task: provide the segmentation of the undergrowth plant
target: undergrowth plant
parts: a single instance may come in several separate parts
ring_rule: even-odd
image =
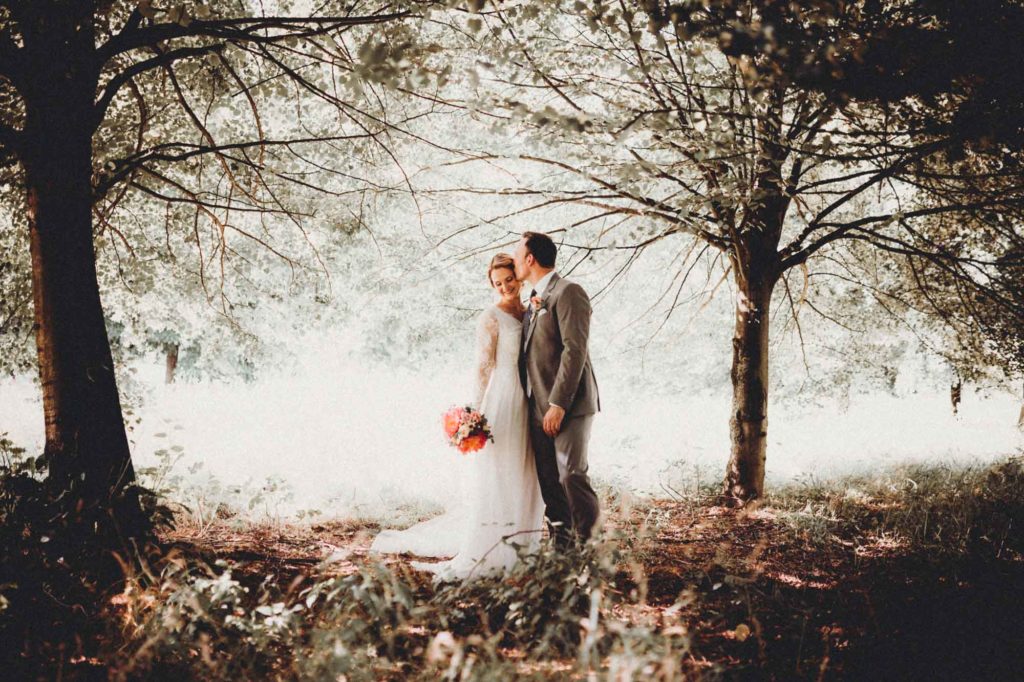
[[[884,472],[847,477],[835,481],[783,488],[769,497],[768,504],[781,510],[784,519],[796,530],[818,544],[838,538],[867,543],[883,541],[898,545],[907,553],[928,553],[934,556],[970,554],[999,559],[1009,551],[1020,555],[1024,550],[1024,457],[1016,456],[995,464],[967,466],[920,464],[897,467]]]
[[[302,582],[300,590],[267,583],[247,588],[227,567],[186,567],[181,561],[167,566],[158,580],[147,586],[141,580],[120,600],[129,645],[118,668],[124,679],[186,674],[189,679],[503,679],[512,675],[542,678],[563,676],[566,664],[578,674],[601,673],[609,666],[620,672],[616,679],[672,678],[690,638],[678,622],[630,623],[615,612],[618,607],[632,603],[636,593],[622,587],[622,557],[615,539],[607,537],[566,551],[545,544],[539,551],[523,554],[511,573],[481,576],[462,583],[434,584],[424,575],[368,562],[349,575],[330,576],[330,564],[323,564],[321,577]]]

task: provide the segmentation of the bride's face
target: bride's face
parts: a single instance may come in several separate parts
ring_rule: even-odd
[[[516,279],[514,271],[510,268],[498,268],[491,271],[491,277],[492,285],[502,298],[503,300],[510,301],[514,299],[518,299],[521,287],[521,283]]]

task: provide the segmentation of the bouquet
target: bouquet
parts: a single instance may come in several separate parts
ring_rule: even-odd
[[[487,441],[494,441],[490,428],[484,415],[468,406],[464,407],[453,406],[443,416],[444,430],[450,444],[464,454],[477,451],[483,448]]]

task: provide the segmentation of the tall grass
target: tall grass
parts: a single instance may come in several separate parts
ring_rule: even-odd
[[[828,482],[808,481],[771,492],[766,503],[783,511],[783,518],[793,527],[819,543],[835,539],[853,540],[863,545],[885,542],[907,552],[927,552],[935,555],[968,554],[991,558],[1004,558],[1010,553],[1024,553],[1024,457],[1016,456],[991,465],[934,465],[916,464],[894,467],[878,473],[849,476]]]

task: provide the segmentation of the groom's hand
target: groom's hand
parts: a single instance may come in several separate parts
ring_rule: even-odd
[[[545,433],[550,437],[555,437],[559,432],[565,413],[564,409],[556,405],[551,405],[543,418],[543,428]]]

